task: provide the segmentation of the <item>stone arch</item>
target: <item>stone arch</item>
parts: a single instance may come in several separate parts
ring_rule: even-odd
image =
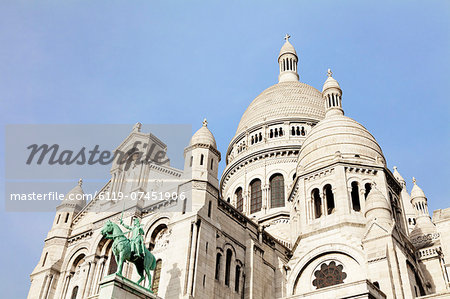
[[[62,268],[63,269],[67,271],[69,270],[68,268],[70,267],[74,260],[78,255],[83,254],[86,256],[90,255],[89,254],[89,249],[88,251],[89,245],[89,243],[87,242],[83,242],[71,250],[66,256],[70,257],[64,261]]]
[[[156,224],[157,225],[160,223],[165,223],[168,227],[169,221],[170,223],[171,216],[168,214],[158,214],[151,217],[147,220],[146,218],[146,223],[143,228],[144,232],[144,242],[146,243],[149,241],[148,238],[150,231],[154,229]]]
[[[287,278],[287,290],[289,295],[294,295],[300,278],[307,267],[315,263],[319,264],[328,258],[326,257],[334,254],[346,256],[349,259],[353,260],[360,268],[364,268],[364,254],[359,250],[342,243],[333,243],[331,244],[325,244],[316,248],[312,249],[307,253],[296,264]]]
[[[223,249],[222,249],[225,253],[225,251],[230,248],[232,251],[234,256],[236,256],[236,250],[233,245],[234,244],[232,244],[229,242],[225,242],[224,246],[223,244]]]
[[[164,230],[168,229],[169,221],[170,220],[166,217],[162,217],[150,223],[150,225],[148,229],[143,231],[145,232],[144,242],[149,249],[151,250],[154,248],[157,235]]]
[[[94,238],[93,236],[94,242],[92,242],[91,247],[89,251],[91,254],[100,255],[98,256],[102,255],[102,248],[104,249],[105,246],[104,245],[109,241],[113,241],[108,239],[106,239],[101,233],[99,229],[98,232],[94,233]]]
[[[268,172],[265,177],[264,183],[267,185],[271,184],[270,183],[270,178],[276,174],[281,174],[283,177],[285,181],[285,187],[287,184],[286,179],[289,178],[289,177],[286,171],[282,169],[275,169]]]

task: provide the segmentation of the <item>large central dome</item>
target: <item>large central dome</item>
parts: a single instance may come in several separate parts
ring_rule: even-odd
[[[253,100],[244,113],[238,126],[236,134],[237,135],[246,130],[258,125],[275,120],[291,119],[300,119],[319,120],[324,118],[325,110],[324,101],[321,92],[313,87],[298,81],[286,81],[273,85],[265,90]]]

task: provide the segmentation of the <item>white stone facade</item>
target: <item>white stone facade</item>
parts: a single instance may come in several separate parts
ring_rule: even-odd
[[[226,167],[219,181],[218,166],[221,159],[214,136],[208,129],[206,120],[185,148],[185,169],[176,169],[167,164],[155,166],[135,163],[127,169],[117,163],[112,166],[110,179],[99,193],[112,191],[125,193],[154,191],[187,192],[187,202],[192,209],[179,211],[155,210],[141,202],[127,204],[122,210],[113,202],[106,203],[96,198],[88,203],[64,201],[57,209],[54,222],[45,241],[40,261],[31,275],[31,284],[28,298],[62,299],[99,298],[101,279],[116,270],[110,241],[103,238],[100,231],[106,220],[118,221],[122,216],[127,225],[137,216],[143,225],[145,244],[157,258],[157,267],[152,274],[155,293],[162,298],[410,298],[422,296],[426,298],[450,298],[450,208],[435,211],[432,219],[428,212],[426,195],[415,183],[410,195],[406,190],[406,183],[396,168],[393,174],[387,167],[383,153],[375,138],[360,124],[344,115],[342,90],[330,71],[321,91],[299,81],[297,53],[287,37],[277,60],[280,66],[279,82],[256,97],[244,114],[226,153]],[[151,134],[142,133],[138,124],[118,148],[125,153],[139,141],[154,144],[165,152],[165,144]],[[137,281],[137,274],[132,264],[124,264],[124,277]],[[83,194],[81,181],[70,193]]]

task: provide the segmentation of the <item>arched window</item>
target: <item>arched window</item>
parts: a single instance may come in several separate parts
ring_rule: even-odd
[[[301,135],[304,136],[305,136],[306,133],[304,127],[302,127],[301,130]]]
[[[254,179],[250,184],[251,200],[250,209],[250,213],[254,213],[260,211],[262,206],[262,198],[261,181],[258,179]]]
[[[335,211],[335,207],[334,196],[332,191],[332,187],[330,184],[326,184],[324,188],[324,192],[326,200],[327,208],[327,214],[329,215]]]
[[[283,136],[283,130],[280,126],[279,131],[279,135],[280,137]]]
[[[75,286],[73,289],[71,297],[71,299],[76,299],[77,297],[78,290],[78,286]]]
[[[292,127],[291,131],[291,135],[295,135],[295,127]]]
[[[259,133],[259,141],[262,141],[262,133]]]
[[[200,165],[203,165],[204,156],[205,155],[201,154],[200,159]]]
[[[371,185],[370,183],[366,183],[365,186],[365,198],[366,200],[369,193],[371,190]]]
[[[270,202],[271,204],[271,208],[282,207],[285,205],[284,180],[283,176],[280,174],[274,174],[270,179],[270,190],[271,198]]]
[[[232,255],[232,251],[231,249],[227,249],[226,254],[226,259],[225,276],[225,285],[229,286],[230,284],[230,277],[231,265]]]
[[[297,125],[296,131],[296,135],[300,135],[301,133],[300,134],[300,129]]]
[[[274,136],[277,137],[278,137],[278,130],[276,127],[274,130]]]
[[[242,188],[240,187],[235,191],[236,201],[236,207],[239,212],[243,212],[243,205]]]
[[[273,138],[274,134],[273,133],[273,129],[270,129],[270,135],[269,133],[270,138]]]
[[[218,280],[220,279],[220,267],[222,255],[219,251],[216,256],[216,262],[215,275],[215,279]]]
[[[157,260],[153,275],[152,290],[155,295],[159,294],[158,293],[159,286],[161,273],[162,261],[160,258],[159,260]]]
[[[241,271],[241,267],[238,265],[236,265],[235,276],[235,292],[239,292],[240,275]]]
[[[251,143],[253,146],[254,142],[254,136],[252,136],[251,139]]]
[[[314,214],[315,218],[320,218],[322,214],[322,202],[320,197],[320,193],[319,189],[315,188],[312,192],[312,197],[314,205]]]
[[[352,188],[351,191],[352,207],[354,211],[360,211],[361,209],[360,205],[359,192],[358,183],[356,182],[352,182],[351,185]]]

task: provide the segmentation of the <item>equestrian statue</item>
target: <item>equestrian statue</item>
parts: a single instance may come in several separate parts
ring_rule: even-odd
[[[128,261],[134,264],[140,277],[140,278],[137,282],[138,286],[145,278],[145,273],[147,276],[149,281],[148,290],[151,290],[151,285],[152,283],[150,271],[155,269],[156,265],[156,259],[154,256],[144,245],[143,235],[144,233],[138,218],[134,219],[132,227],[125,225],[121,216],[120,224],[130,231],[122,232],[120,226],[109,220],[107,221],[101,231],[101,233],[105,238],[113,240],[112,249],[118,268],[116,274],[122,276],[122,270],[124,262]],[[132,231],[132,237],[129,239],[124,235]]]

